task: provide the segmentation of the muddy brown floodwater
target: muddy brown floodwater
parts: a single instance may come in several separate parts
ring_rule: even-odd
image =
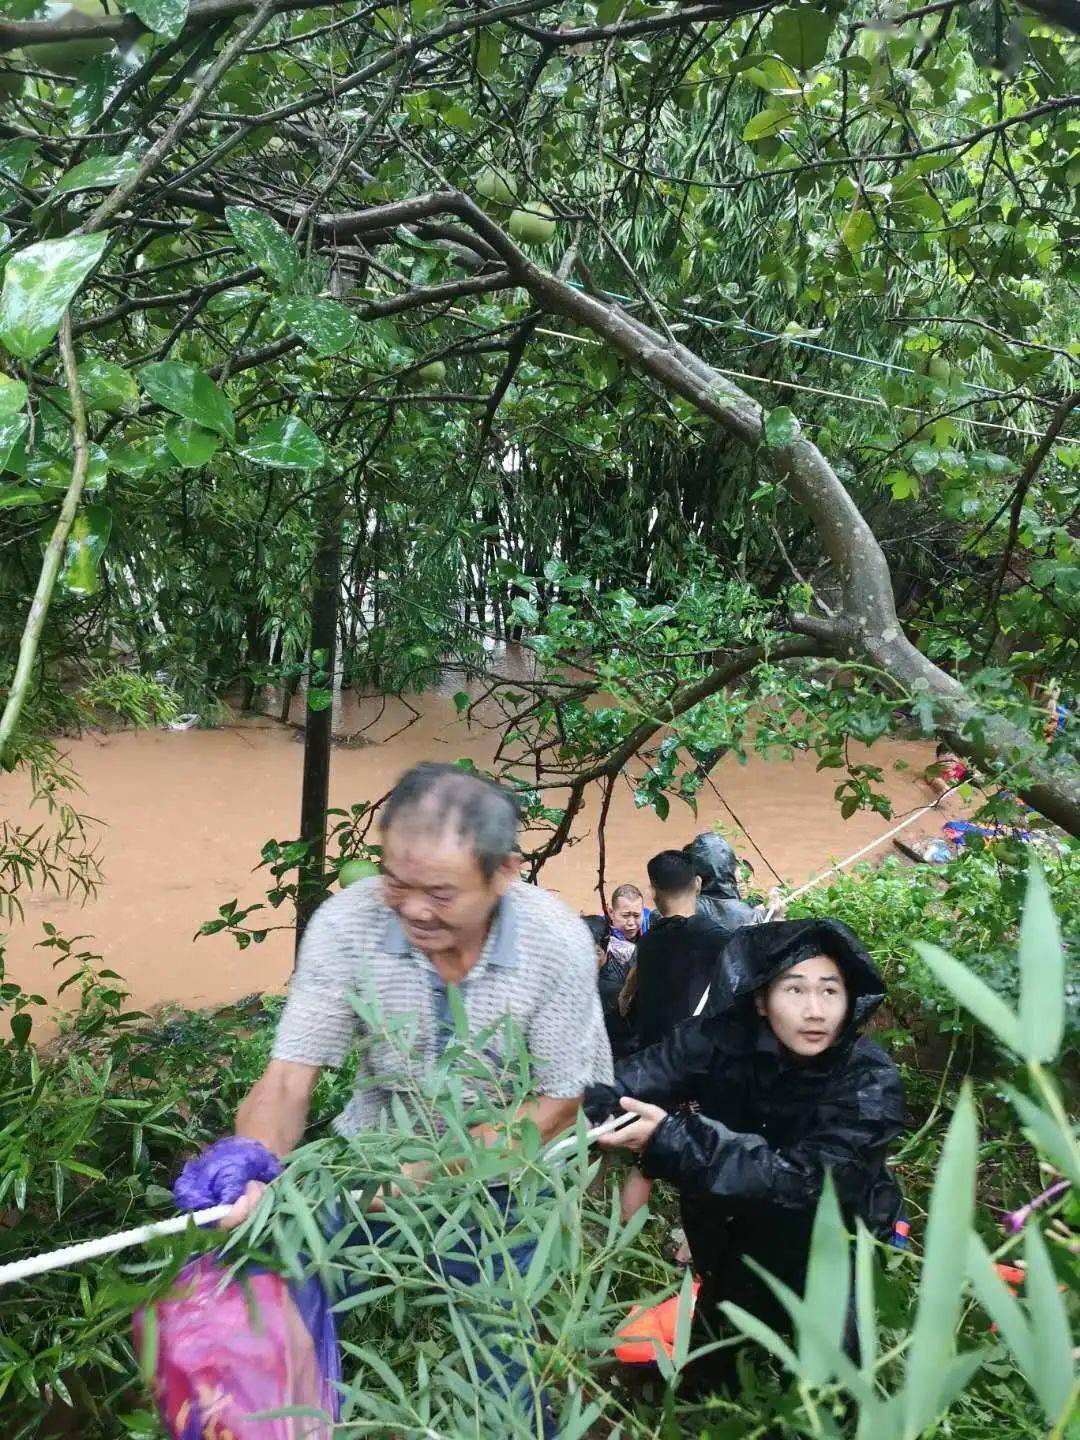
[[[303,750],[295,731],[259,716],[216,730],[118,732],[62,742],[84,789],[78,807],[100,823],[100,852],[106,883],[86,906],[45,892],[27,899],[24,922],[13,927],[7,956],[10,978],[52,999],[61,976],[53,973],[50,952],[35,949],[47,920],[68,936],[93,936],[91,948],[127,979],[132,1006],[141,1010],[168,1000],[202,1007],[285,986],[292,964],[291,933],[283,928],[242,952],[227,934],[192,941],[198,926],[232,896],[247,904],[260,899],[268,872],[252,873],[264,840],[296,834]],[[755,867],[755,883],[763,889],[774,883],[766,859],[787,882],[797,884],[886,831],[893,822],[862,812],[844,822],[832,797],[837,771],[816,772],[813,753],[766,761],[752,752],[743,766],[730,754],[718,764],[699,798],[698,819],[674,800],[669,821],[634,808],[629,784],[617,787],[606,826],[607,884],[646,883],[645,862],[656,850],[680,845],[717,822]],[[374,743],[354,748],[334,747],[330,804],[340,806],[381,796],[404,769],[419,760],[472,758],[479,766],[491,761],[494,733],[469,729],[458,719],[448,690],[410,698],[420,717],[404,730],[409,713],[398,700],[350,699],[340,728],[348,734],[375,719],[367,734]],[[545,867],[540,880],[580,910],[597,911],[596,798],[575,825],[576,843]],[[932,745],[911,741],[881,741],[871,751],[899,818],[933,798],[918,777],[933,757]],[[5,777],[0,789],[0,818],[37,823],[45,816],[29,806],[28,787],[20,777]],[[285,909],[267,912],[267,924],[288,922]],[[741,833],[731,811],[745,824],[754,845]]]

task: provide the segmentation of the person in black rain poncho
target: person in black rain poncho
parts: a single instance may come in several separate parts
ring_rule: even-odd
[[[713,833],[705,832],[696,836],[684,849],[701,881],[701,888],[697,903],[698,914],[710,919],[728,932],[753,922],[754,910],[740,898],[737,877],[737,857],[731,845],[722,837]]]
[[[701,1284],[695,1324],[716,1331],[720,1301],[731,1300],[782,1332],[791,1329],[785,1313],[768,1288],[742,1260],[750,1256],[801,1295],[803,1291],[811,1230],[826,1173],[830,1171],[847,1223],[859,1216],[877,1238],[888,1241],[901,1211],[901,1193],[885,1162],[889,1147],[903,1129],[903,1092],[897,1067],[861,1030],[884,996],[884,985],[856,936],[842,923],[826,919],[789,921],[743,928],[731,938],[720,962],[729,996],[677,1027],[667,1038],[617,1065],[614,1085],[589,1087],[585,1108],[594,1123],[622,1110],[638,1114],[634,1123],[601,1139],[601,1146],[634,1150],[646,1175],[671,1181],[679,1188],[684,1227]]]

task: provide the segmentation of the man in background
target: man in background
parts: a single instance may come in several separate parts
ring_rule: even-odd
[[[737,877],[738,860],[732,846],[720,836],[709,831],[696,836],[683,850],[692,861],[695,873],[702,883],[697,905],[698,911],[721,925],[729,933],[754,921],[753,909],[741,899]]]
[[[612,894],[610,906],[611,936],[617,940],[626,940],[636,945],[642,936],[648,932],[652,913],[645,905],[641,890],[632,884],[624,884],[617,887]]]
[[[633,1026],[636,1042],[643,1049],[664,1040],[680,1022],[692,1017],[710,985],[714,1003],[723,1004],[725,984],[719,962],[727,940],[737,926],[730,923],[740,913],[734,909],[723,911],[723,923],[698,905],[703,884],[687,851],[665,850],[653,857],[647,867],[658,914],[639,944],[636,964],[623,991],[623,1008]],[[620,1192],[624,1220],[649,1201],[651,1183],[636,1170],[632,1170]],[[746,924],[752,923],[752,911],[736,902],[747,914]]]

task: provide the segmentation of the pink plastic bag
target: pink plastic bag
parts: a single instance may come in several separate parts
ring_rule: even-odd
[[[152,1366],[151,1384],[160,1414],[173,1440],[330,1440],[333,1422],[339,1418],[340,1362],[334,1320],[326,1294],[315,1277],[298,1286],[269,1271],[250,1268],[231,1280],[211,1256],[203,1256],[183,1269],[171,1293],[153,1306],[156,1327],[148,1326],[144,1310],[134,1318],[136,1348],[143,1362]],[[288,1407],[302,1407],[323,1412],[322,1420],[313,1415],[254,1420],[251,1416]]]

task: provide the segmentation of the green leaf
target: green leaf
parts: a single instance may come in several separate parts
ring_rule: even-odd
[[[73,93],[71,103],[66,113],[66,124],[72,131],[81,131],[87,128],[101,116],[107,96],[117,83],[121,73],[121,62],[117,52],[96,55],[80,72]]]
[[[103,155],[90,158],[76,165],[61,178],[54,188],[59,192],[64,193],[82,190],[111,187],[129,178],[138,168],[140,161],[137,155],[125,153],[114,156]]]
[[[345,351],[357,335],[357,322],[346,307],[331,299],[295,297],[279,300],[272,307],[273,318],[299,335],[309,350],[319,358]]]
[[[28,430],[29,423],[27,415],[21,411],[0,419],[0,472],[6,468],[11,454]]]
[[[204,372],[178,362],[164,361],[144,364],[138,372],[139,381],[147,395],[160,406],[219,433],[229,440],[235,438],[235,424],[232,409],[227,399]]]
[[[1074,1185],[1080,1188],[1080,1161],[1078,1161],[1075,1137],[1065,1131],[1051,1114],[1015,1088],[1005,1085],[1004,1092],[1020,1117],[1021,1123],[1031,1134],[1033,1140],[1039,1150]]]
[[[20,484],[0,485],[0,509],[6,509],[40,505],[48,498],[39,488]]]
[[[1019,951],[1020,979],[1019,1023],[1024,1056],[1028,1061],[1051,1062],[1057,1057],[1064,1033],[1065,1015],[1065,972],[1064,953],[1058,924],[1043,871],[1036,861],[1032,861],[1021,922]]]
[[[723,1301],[720,1307],[724,1314],[741,1333],[746,1334],[779,1360],[784,1367],[793,1375],[799,1375],[799,1362],[793,1351],[777,1333],[756,1316],[731,1302]]]
[[[244,253],[280,286],[286,287],[294,281],[300,270],[300,256],[294,241],[273,218],[261,211],[249,207],[233,206],[225,208],[225,216],[231,232]]]
[[[171,40],[176,38],[182,30],[188,14],[188,0],[130,0],[124,7],[129,13],[135,14],[150,30]]]
[[[316,713],[327,709],[333,704],[333,695],[331,691],[326,689],[312,689],[307,692],[307,708]]]
[[[866,244],[877,236],[877,228],[872,213],[863,206],[850,212],[841,229],[840,234],[842,242],[852,254],[859,254]]]
[[[916,1316],[912,1330],[903,1395],[906,1435],[923,1435],[940,1413],[944,1370],[955,1354],[955,1335],[962,1305],[968,1243],[974,1215],[977,1136],[975,1112],[969,1087],[964,1086],[945,1139],[930,1202]]]
[[[100,233],[38,242],[15,254],[7,263],[0,303],[0,341],[10,353],[22,359],[32,360],[55,335],[64,312],[92,270],[100,260],[108,242],[108,234]]]
[[[693,1291],[694,1278],[692,1270],[688,1268],[684,1275],[679,1297],[672,1357],[676,1371],[681,1371],[686,1364],[689,1356],[692,1323],[695,1307]]]
[[[461,691],[452,696],[456,711],[459,715],[464,713],[468,708],[470,702],[467,692]]]
[[[889,486],[894,500],[900,501],[910,498],[917,498],[920,492],[920,484],[918,479],[905,471],[895,471],[890,473],[884,478]]]
[[[862,1220],[856,1220],[855,1286],[855,1308],[861,1365],[864,1378],[872,1384],[878,1356],[879,1346],[874,1281],[877,1260],[873,1239]]]
[[[795,440],[797,432],[794,414],[789,407],[782,406],[770,412],[765,419],[763,431],[765,444],[771,448],[781,447],[789,445]]]
[[[220,445],[220,436],[188,419],[174,418],[165,425],[164,437],[170,451],[182,468],[200,468],[213,457]]]
[[[28,397],[28,389],[25,383],[11,378],[0,372],[0,421],[16,415],[22,410]]]
[[[78,379],[88,409],[115,412],[137,409],[139,401],[138,387],[131,372],[99,356],[92,356],[78,365]]]
[[[973,1231],[969,1237],[968,1268],[969,1277],[979,1302],[996,1326],[1022,1374],[1034,1385],[1035,1358],[1033,1337],[1022,1309],[997,1271],[991,1256],[978,1234]]]
[[[295,417],[284,417],[264,424],[247,443],[239,447],[239,454],[254,463],[274,468],[308,470],[317,468],[325,462],[325,452],[320,440],[304,422]]]
[[[61,584],[72,594],[83,597],[96,593],[99,582],[99,563],[108,543],[112,524],[112,512],[106,505],[88,505],[76,515],[67,539],[63,569],[60,576]]]
[[[774,136],[792,123],[793,111],[788,106],[768,106],[751,117],[743,129],[742,137],[744,141],[751,142]]]
[[[1029,1223],[1025,1231],[1026,1292],[1034,1339],[1034,1364],[1029,1379],[1051,1425],[1063,1418],[1073,1389],[1075,1372],[1069,1315],[1045,1244],[1037,1223]]]
[[[832,1373],[832,1356],[841,1344],[849,1294],[850,1248],[831,1174],[827,1174],[814,1221],[804,1293],[804,1308],[815,1324],[813,1330],[799,1331],[801,1377],[812,1386],[827,1383]]]
[[[805,6],[797,8],[783,9],[774,13],[768,41],[770,49],[798,70],[806,70],[818,64],[824,59],[836,17]]]
[[[966,1009],[1004,1045],[1018,1055],[1023,1054],[1019,1021],[1004,1001],[983,981],[964,965],[936,946],[922,942],[915,942],[915,948],[939,981],[956,999]]]
[[[492,32],[492,28],[488,26],[480,30],[477,40],[475,63],[477,71],[482,77],[486,78],[493,74],[499,65],[501,57],[501,39]]]
[[[21,1049],[25,1048],[32,1026],[32,1017],[24,1011],[11,1016],[10,1028],[17,1047]]]

